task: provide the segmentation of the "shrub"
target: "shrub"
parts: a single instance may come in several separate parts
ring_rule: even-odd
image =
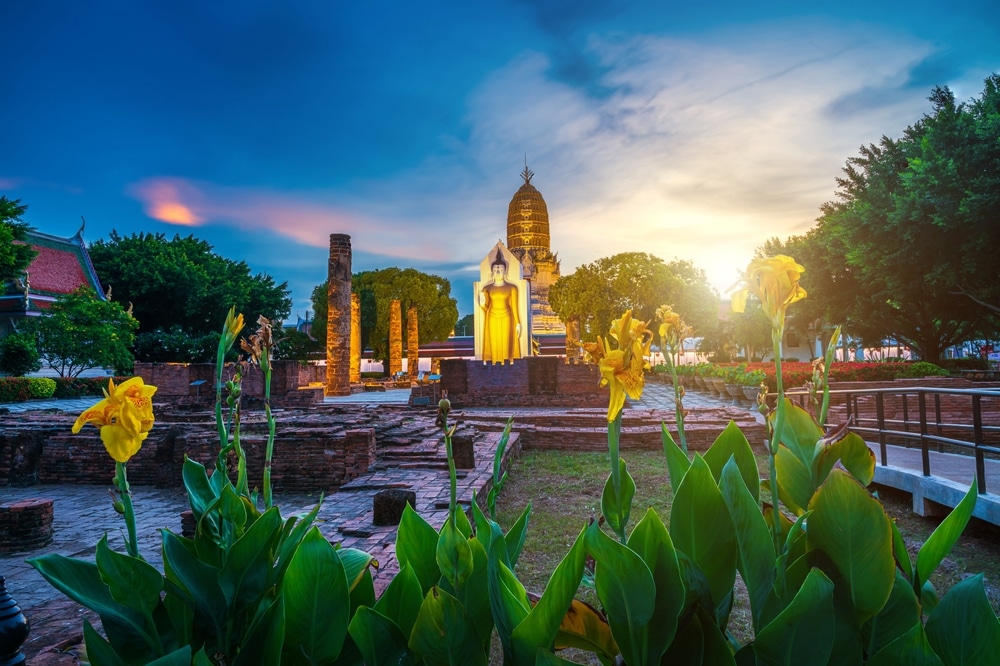
[[[964,358],[942,359],[938,362],[941,367],[951,371],[972,370],[990,370],[990,365],[988,360],[976,357],[968,357]]]
[[[29,384],[29,392],[31,398],[41,399],[53,397],[56,387],[56,383],[52,378],[44,377],[34,377],[28,378]]]
[[[897,370],[896,375],[897,378],[920,378],[934,376],[947,376],[950,374],[948,370],[929,362],[923,361],[895,365]]]
[[[13,333],[0,340],[0,370],[17,378],[39,370],[41,365],[34,337],[26,333]]]
[[[101,396],[108,383],[108,377],[66,378],[55,378],[56,387],[54,394],[54,398],[73,398],[87,396]],[[120,377],[115,377],[115,382],[118,383],[126,380],[128,378]]]
[[[28,378],[19,377],[0,377],[0,403],[9,402],[22,402],[27,400],[31,397],[30,384]]]

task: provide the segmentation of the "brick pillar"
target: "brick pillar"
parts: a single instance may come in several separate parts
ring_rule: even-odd
[[[325,394],[330,395],[350,395],[350,335],[351,321],[350,314],[352,275],[351,263],[352,255],[350,236],[346,234],[331,234],[328,270],[328,314],[326,347],[327,365]]]
[[[402,368],[402,341],[401,318],[401,307],[399,299],[392,299],[390,306],[389,331],[389,372],[390,376],[395,376]]]
[[[358,293],[351,293],[351,317],[350,340],[350,383],[356,384],[361,382],[360,372],[361,350],[361,330],[360,297]]]
[[[580,358],[581,354],[580,348],[574,343],[580,341],[580,321],[578,317],[572,317],[566,324],[566,355],[567,363]]]
[[[419,364],[418,320],[417,310],[415,306],[410,306],[407,311],[407,353],[408,375],[411,380],[416,380],[418,374]]]

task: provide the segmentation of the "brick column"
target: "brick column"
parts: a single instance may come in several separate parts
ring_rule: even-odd
[[[418,320],[417,310],[415,306],[410,306],[407,311],[407,353],[408,375],[411,380],[416,380],[418,374],[419,364]]]
[[[361,350],[361,319],[360,296],[356,293],[351,293],[351,316],[350,339],[350,383],[356,384],[361,382],[360,372]]]
[[[399,299],[393,299],[390,304],[389,333],[389,372],[390,376],[395,376],[402,368],[402,341],[401,318],[401,307]]]
[[[352,271],[351,267],[352,255],[350,236],[346,234],[331,234],[328,270],[328,311],[326,352],[327,360],[326,383],[325,395],[347,395],[351,394],[350,385],[350,319]]]

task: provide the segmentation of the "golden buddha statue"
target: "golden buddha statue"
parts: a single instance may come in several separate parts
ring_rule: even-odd
[[[521,357],[520,348],[521,323],[519,318],[518,287],[506,281],[508,264],[498,248],[496,257],[491,263],[491,271],[492,281],[482,288],[479,295],[479,302],[484,311],[482,359],[486,362],[501,363]]]

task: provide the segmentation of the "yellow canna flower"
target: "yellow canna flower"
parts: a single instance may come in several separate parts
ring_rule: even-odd
[[[806,297],[806,292],[799,285],[799,278],[805,269],[793,259],[785,255],[777,255],[769,258],[755,260],[750,263],[742,278],[730,291],[742,285],[742,288],[732,294],[732,311],[737,312],[744,312],[748,295],[752,293],[758,298],[774,329],[783,331],[785,312],[789,305]]]
[[[244,317],[242,313],[237,315],[235,312],[235,307],[231,307],[226,318],[223,330],[223,339],[226,350],[233,344],[244,327]]]
[[[679,314],[673,311],[671,305],[665,304],[660,306],[656,311],[656,318],[661,322],[659,326],[658,331],[662,345],[674,350],[679,346],[681,342],[691,334],[691,328],[684,323]]]
[[[99,427],[102,440],[110,455],[118,462],[125,463],[138,452],[154,423],[153,407],[151,398],[158,388],[144,384],[141,377],[134,377],[117,386],[109,378],[109,386],[104,392],[105,398],[82,413],[73,425],[72,432],[76,435],[86,423]]]
[[[643,360],[642,356],[633,355],[631,360],[626,360],[624,350],[619,349],[607,351],[603,358],[599,362],[599,368],[602,386],[610,385],[610,398],[607,418],[609,422],[613,422],[623,407],[626,395],[636,401],[641,398],[644,385]]]

